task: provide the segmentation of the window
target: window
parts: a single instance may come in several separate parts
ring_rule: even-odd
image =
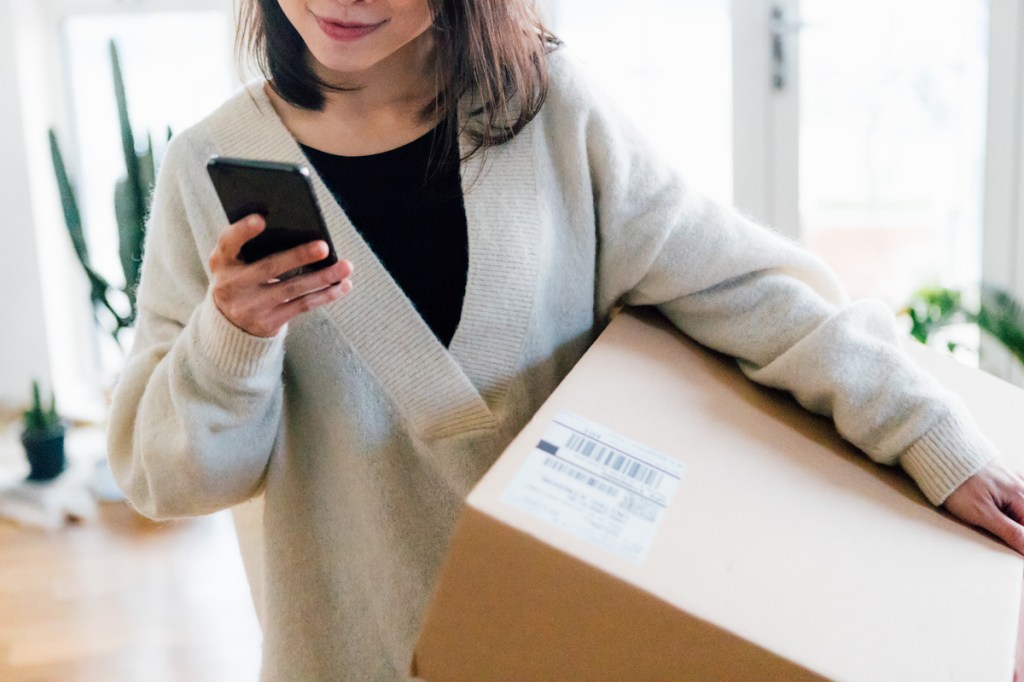
[[[77,192],[94,264],[110,281],[119,281],[118,241],[113,198],[114,183],[125,174],[108,45],[112,39],[117,45],[137,148],[145,147],[147,133],[151,135],[158,155],[165,143],[168,130],[182,130],[210,112],[229,95],[233,86],[227,41],[230,34],[229,19],[221,11],[193,11],[69,16],[63,23],[62,33],[77,155]]]
[[[732,203],[732,72],[729,0],[636,0],[627,4],[613,0],[557,0],[553,3],[553,29],[574,55],[656,147],[658,151],[683,172],[690,182],[723,203]]]
[[[43,59],[26,59],[32,67],[26,82],[56,84],[44,120],[26,120],[26,136],[45,141],[45,127],[63,121],[55,127],[75,189],[93,264],[114,285],[122,283],[113,195],[116,182],[125,172],[108,46],[112,39],[117,45],[137,147],[141,149],[151,134],[158,159],[166,141],[168,128],[177,132],[194,123],[228,97],[237,84],[232,42],[234,24],[231,0],[137,0],[131,3],[76,0],[44,0],[24,13],[25,30],[37,33],[28,44],[42,45]],[[41,250],[56,257],[44,259],[42,277],[46,283],[47,335],[54,384],[65,406],[82,414],[93,414],[97,388],[109,388],[121,365],[122,353],[109,337],[92,323],[85,280],[71,251],[55,190],[40,193],[36,200],[37,232]],[[45,187],[54,186],[52,166],[47,155],[34,169],[33,182]],[[42,159],[42,150],[33,150]]]
[[[854,4],[825,0],[802,0],[800,7],[806,26],[801,36],[800,173],[801,234],[808,247],[823,257],[838,273],[853,296],[880,296],[896,308],[905,303],[911,293],[924,286],[973,286],[980,280],[987,65],[987,2],[983,0],[868,0]]]

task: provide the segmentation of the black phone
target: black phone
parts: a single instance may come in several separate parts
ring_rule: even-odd
[[[327,258],[283,274],[281,279],[325,268],[336,263],[338,259],[313,191],[308,168],[294,164],[224,157],[213,155],[207,165],[208,173],[230,223],[234,223],[251,214],[259,214],[267,221],[264,231],[243,245],[239,255],[240,259],[248,263],[311,241],[324,240],[328,246],[329,252]]]

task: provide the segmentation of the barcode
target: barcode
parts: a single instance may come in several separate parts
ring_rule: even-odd
[[[660,486],[663,476],[661,472],[619,452],[604,446],[597,442],[578,434],[572,434],[567,442],[566,447],[589,459],[609,467],[635,480],[656,488]]]
[[[619,491],[616,487],[607,483],[580,470],[573,466],[568,465],[553,458],[547,457],[543,462],[544,466],[551,468],[560,473],[566,474],[572,478],[596,489],[612,496],[617,496]]]

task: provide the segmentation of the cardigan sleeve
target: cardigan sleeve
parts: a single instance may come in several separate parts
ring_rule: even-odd
[[[806,409],[832,417],[840,434],[880,464],[902,465],[933,504],[940,505],[949,494],[996,455],[959,399],[910,362],[901,349],[893,313],[877,300],[848,303],[835,277],[819,260],[780,235],[711,200],[688,185],[654,153],[641,134],[560,58],[552,69],[577,113],[593,190],[598,236],[598,304],[601,309],[617,304],[657,306],[680,330],[703,344],[735,357],[748,377],[762,384],[791,392]]]
[[[148,224],[138,303],[136,335],[114,393],[108,432],[109,457],[113,473],[131,503],[145,515],[160,518],[208,513],[243,501],[259,490],[281,420],[284,331],[269,339],[252,336],[231,324],[218,310],[209,293],[205,259],[226,223],[212,189],[201,184],[209,151],[192,130],[175,137],[169,145],[159,176]]]

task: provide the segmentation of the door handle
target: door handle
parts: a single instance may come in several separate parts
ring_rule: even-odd
[[[777,91],[784,91],[786,84],[786,58],[785,49],[784,14],[782,9],[777,5],[772,7],[770,24],[771,40],[772,88]]]
[[[772,5],[770,19],[772,78],[772,88],[777,91],[784,91],[787,85],[789,64],[787,60],[786,39],[789,34],[797,32],[811,24],[801,22],[791,22],[786,20],[785,11],[781,5]]]

